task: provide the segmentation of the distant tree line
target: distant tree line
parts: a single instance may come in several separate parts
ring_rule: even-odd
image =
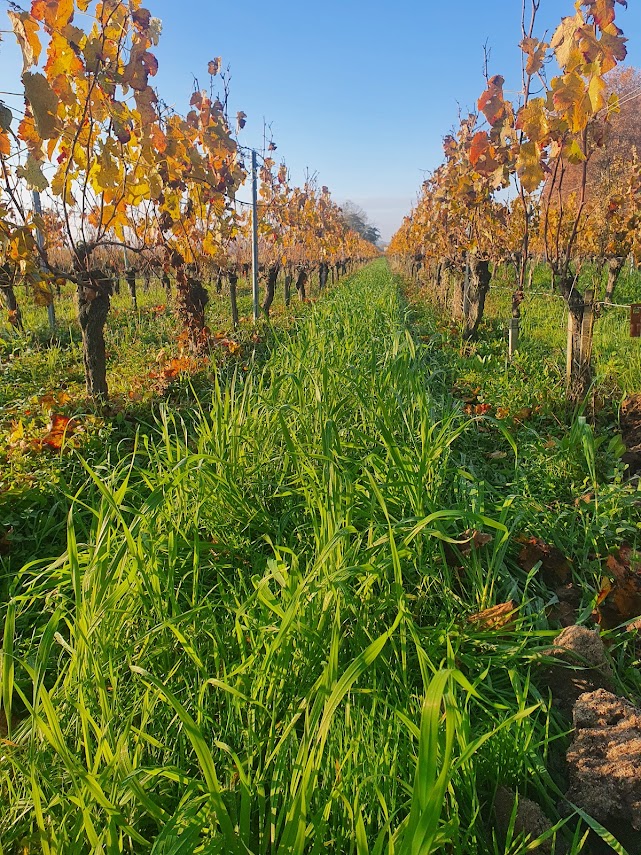
[[[378,228],[370,222],[367,214],[361,207],[348,200],[342,207],[342,214],[347,227],[358,234],[365,240],[373,244],[377,244],[380,239],[380,232]]]

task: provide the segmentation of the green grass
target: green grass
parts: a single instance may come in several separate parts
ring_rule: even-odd
[[[620,276],[612,308],[602,307],[595,323],[593,344],[595,379],[601,396],[620,399],[627,394],[641,391],[641,339],[631,339],[629,335],[629,309],[620,307],[641,301],[641,273],[626,266]],[[534,296],[527,295],[522,306],[521,352],[529,353],[552,367],[552,373],[564,377],[567,333],[567,310],[563,299],[550,291],[550,274],[546,265],[539,265],[535,271],[532,289]],[[514,270],[500,269],[488,296],[486,317],[505,331],[511,316],[511,295]],[[586,264],[581,272],[578,285],[581,290],[594,288],[598,299],[603,299],[605,285],[603,274],[600,281],[593,266]]]
[[[86,480],[86,474],[70,447],[75,444],[93,467],[110,466],[133,448],[133,436],[154,431],[160,403],[165,402],[188,415],[196,395],[209,395],[214,377],[228,377],[239,365],[245,371],[255,361],[263,362],[271,347],[271,327],[262,319],[256,328],[251,320],[251,291],[246,282],[239,285],[240,328],[232,331],[228,295],[211,292],[206,319],[213,333],[229,335],[242,344],[241,352],[231,357],[223,347],[215,345],[199,366],[166,384],[151,375],[162,370],[161,361],[178,356],[179,324],[158,280],[152,280],[146,292],[139,281],[138,309],[134,312],[126,288],[114,297],[106,328],[110,401],[108,408],[96,407],[86,398],[80,332],[75,313],[72,286],[65,286],[55,304],[57,327],[53,340],[48,329],[46,308],[35,306],[19,288],[25,328],[24,335],[9,326],[0,326],[0,536],[9,528],[10,551],[0,561],[10,574],[33,555],[56,557],[64,547],[67,500]],[[76,419],[81,431],[61,454],[41,447],[38,441],[47,433],[51,410]],[[307,310],[295,297],[289,310],[284,309],[281,292],[272,312],[275,324],[284,329]]]
[[[587,616],[598,586],[599,560],[613,542],[636,539],[639,517],[635,492],[622,481],[617,451],[571,414],[541,412],[532,424],[467,415],[452,389],[472,354],[461,356],[429,315],[407,306],[382,260],[355,274],[289,330],[275,327],[268,357],[212,377],[213,388],[186,409],[169,402],[140,431],[134,446],[86,464],[75,456],[86,482],[67,503],[66,550],[53,563],[38,556],[5,581],[11,590],[3,607],[2,708],[18,720],[0,749],[0,837],[2,852],[300,853],[509,853],[531,852],[533,841],[504,840],[494,824],[492,804],[497,785],[506,785],[541,804],[573,853],[580,852],[586,827],[564,803],[553,759],[568,741],[567,727],[532,676],[555,631],[545,616],[552,592],[517,566],[515,535],[532,531],[555,542],[574,560]],[[471,613],[512,597],[520,605],[515,627],[500,633],[480,630],[465,620]],[[641,685],[625,642],[612,632],[620,688],[630,694]],[[493,541],[450,564],[445,554],[469,528],[491,534]],[[578,511],[573,501],[588,484],[598,499]],[[499,448],[505,458],[486,457]]]

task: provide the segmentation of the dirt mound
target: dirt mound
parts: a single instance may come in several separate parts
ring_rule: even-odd
[[[575,703],[582,694],[598,688],[610,689],[613,685],[613,675],[605,654],[605,649],[598,630],[590,630],[583,626],[571,625],[562,630],[554,640],[553,646],[547,653],[559,660],[559,666],[545,667],[540,675],[551,691],[554,704],[569,716],[572,712]]]
[[[641,473],[641,393],[628,398],[622,403],[620,419],[623,442],[627,450],[621,459],[629,466],[628,472],[630,476]]]
[[[574,740],[566,755],[570,780],[570,787],[567,798],[582,808],[609,829],[631,853],[641,853],[641,712],[624,699],[602,689],[582,695],[575,704],[573,718],[576,731]]]
[[[527,798],[519,797],[514,824],[514,836],[522,834],[528,835],[532,839],[536,839],[551,829],[552,825],[538,804]],[[512,791],[500,786],[497,791],[494,806],[497,828],[504,838],[507,834],[511,819],[516,797]],[[552,838],[548,838],[530,851],[541,853],[552,853]]]

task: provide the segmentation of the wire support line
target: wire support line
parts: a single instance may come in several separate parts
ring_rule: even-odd
[[[604,308],[611,308],[628,309],[632,308],[632,306],[637,304],[624,304],[612,303],[608,301],[599,301],[593,304],[596,306],[600,306]]]

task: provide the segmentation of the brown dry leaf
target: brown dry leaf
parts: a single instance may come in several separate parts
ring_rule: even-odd
[[[574,502],[574,506],[578,508],[581,506],[581,503],[587,504],[591,504],[594,500],[594,496],[591,494],[586,494],[575,498]]]
[[[530,417],[533,411],[531,407],[523,407],[513,414],[514,420],[519,421],[523,421]]]
[[[641,562],[637,559],[634,565],[631,547],[624,545],[606,559],[606,568],[608,575],[604,580],[597,599],[596,609],[600,625],[605,629],[611,629],[621,624],[641,616]]]
[[[149,376],[153,379],[158,380],[162,383],[166,383],[177,378],[182,372],[195,372],[198,368],[198,361],[187,357],[176,357],[161,363],[161,367],[159,371],[152,371]],[[163,350],[158,355],[157,360],[161,357]]]
[[[191,366],[191,360],[184,358],[174,358],[167,363],[163,368],[163,375],[168,379],[173,379],[181,373],[181,372],[190,370]]]
[[[491,534],[484,534],[484,532],[467,528],[463,533],[458,536],[457,546],[460,554],[465,558],[473,552],[485,545],[492,542],[493,538]],[[445,543],[445,557],[447,562],[450,567],[458,567],[460,563],[458,556],[452,545]]]
[[[468,529],[459,536],[460,543],[457,544],[461,555],[468,557],[471,553],[492,542],[493,538],[491,535],[475,530]]]
[[[458,536],[457,541],[453,544],[446,542],[443,543],[444,554],[447,565],[452,568],[461,568],[460,556],[467,557],[474,551],[489,543],[493,540],[492,536],[478,531],[468,529]]]
[[[518,563],[525,572],[530,572],[537,563],[541,561],[541,572],[544,582],[551,587],[562,585],[569,581],[571,574],[571,562],[559,549],[544,542],[541,538],[521,536],[516,539],[522,546],[518,558]]]
[[[495,631],[500,630],[513,631],[515,628],[515,618],[518,611],[518,606],[512,599],[510,601],[496,605],[468,617],[468,623],[474,624],[477,629],[484,631]]]

